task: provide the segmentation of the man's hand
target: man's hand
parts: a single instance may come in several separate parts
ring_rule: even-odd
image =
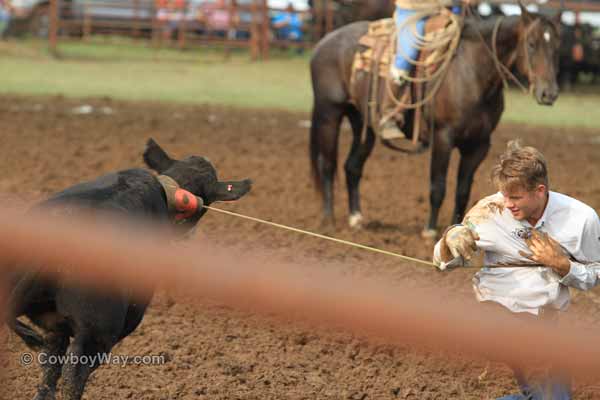
[[[531,237],[525,240],[531,254],[527,254],[523,252],[518,252],[524,257],[553,269],[556,273],[562,277],[568,274],[570,270],[570,261],[558,242],[553,239],[546,233],[533,229]]]
[[[477,233],[466,226],[462,225],[458,225],[448,230],[444,236],[444,242],[448,251],[449,251],[454,258],[462,256],[465,261],[469,261],[477,249],[476,241],[480,239]],[[447,257],[442,256],[443,259],[448,262]]]

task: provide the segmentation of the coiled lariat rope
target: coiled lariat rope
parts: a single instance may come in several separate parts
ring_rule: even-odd
[[[413,66],[423,68],[427,74],[427,67],[439,65],[433,74],[425,76],[424,78],[407,76],[403,77],[405,81],[413,83],[426,83],[434,81],[434,85],[427,95],[420,101],[407,103],[396,97],[390,74],[386,74],[385,85],[385,90],[396,106],[395,114],[399,110],[419,108],[432,100],[440,88],[451,61],[459,45],[463,24],[462,19],[447,10],[444,5],[442,0],[439,0],[439,7],[430,10],[420,11],[409,17],[398,27],[392,33],[391,44],[398,54]],[[494,61],[495,66],[505,88],[509,87],[506,80],[511,79],[525,94],[534,90],[531,84],[528,90],[499,59],[497,49],[497,38],[500,26],[504,18],[500,17],[495,24],[491,41],[491,48],[477,29],[476,31],[486,50]],[[405,54],[396,45],[398,36],[397,31],[409,28],[414,39],[414,46],[419,52],[430,51],[437,56],[423,61],[413,60]],[[432,17],[441,14],[446,14],[450,21],[444,30],[433,35],[431,39],[418,33],[416,28],[417,22],[424,18]],[[524,50],[529,76],[533,73],[527,49]],[[470,16],[482,20],[467,7],[463,17]],[[394,62],[395,52],[390,52],[390,63]],[[446,50],[438,53],[434,51],[446,48]],[[525,34],[526,38],[530,29]]]
[[[399,26],[393,30],[391,38],[391,47],[397,51],[390,51],[390,66],[393,62],[396,52],[413,66],[424,69],[427,74],[427,67],[438,66],[432,74],[424,77],[417,77],[405,76],[404,80],[411,83],[426,83],[434,81],[434,85],[427,95],[419,101],[406,103],[395,96],[391,74],[387,74],[385,80],[385,87],[386,93],[393,101],[397,109],[416,109],[430,102],[434,97],[441,86],[460,41],[462,26],[462,20],[456,15],[450,12],[445,7],[441,6],[430,10],[420,11],[409,17]],[[434,57],[423,61],[413,60],[405,54],[398,48],[397,43],[398,32],[410,28],[413,39],[413,47],[418,50],[420,55],[425,51],[430,52]],[[449,19],[448,25],[440,32],[436,32],[431,39],[416,30],[417,22],[425,18],[430,18],[444,13]]]

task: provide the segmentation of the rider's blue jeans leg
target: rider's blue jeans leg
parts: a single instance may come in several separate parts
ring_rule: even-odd
[[[412,70],[413,65],[409,60],[415,61],[418,56],[418,50],[416,47],[416,42],[413,31],[413,24],[405,24],[406,19],[416,14],[416,11],[412,10],[408,10],[396,7],[395,17],[396,25],[398,31],[396,55],[394,64],[396,68],[403,70],[408,72]],[[416,22],[416,31],[419,36],[424,36],[425,30],[425,19],[423,18]]]

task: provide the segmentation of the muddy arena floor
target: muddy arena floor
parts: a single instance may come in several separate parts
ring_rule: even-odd
[[[485,375],[486,361],[388,345],[344,332],[312,328],[299,323],[234,310],[207,300],[195,304],[176,294],[158,291],[140,327],[113,350],[116,354],[164,356],[165,364],[149,366],[102,366],[88,382],[85,399],[338,399],[361,400],[388,399],[491,399],[517,390],[510,371],[500,363],[491,363]],[[253,191],[239,202],[221,206],[245,214],[314,231],[320,225],[320,201],[309,178],[307,114],[274,111],[244,111],[212,106],[186,106],[118,102],[107,99],[83,101],[49,98],[0,97],[1,198],[21,201],[23,208],[55,191],[110,171],[143,166],[141,156],[146,139],[153,137],[175,156],[206,155],[214,162],[222,179],[253,178]],[[366,167],[361,190],[366,226],[361,232],[348,229],[345,187],[336,185],[337,237],[425,259],[431,258],[433,242],[426,242],[419,236],[428,213],[428,153],[415,156],[401,155],[377,145]],[[470,283],[472,270],[444,274],[387,257],[209,212],[193,240],[211,240],[222,245],[239,245],[268,250],[299,262],[318,259],[346,268],[348,274],[380,277],[388,281],[409,282],[416,287],[441,285],[454,290],[458,296],[472,297]],[[504,124],[494,133],[492,151],[478,172],[469,204],[493,191],[486,174],[508,140],[518,137],[542,150],[549,161],[551,188],[578,198],[600,210],[600,131],[524,127]],[[37,366],[21,366],[18,355],[28,350],[14,337],[2,335],[7,351],[1,359],[0,399],[32,399],[41,373]],[[597,322],[600,318],[600,290],[574,296],[571,309],[582,322]],[[453,155],[448,188],[440,223],[448,225],[453,201],[457,154]],[[600,399],[600,390],[589,383],[575,382],[575,399]],[[347,127],[342,134],[341,163],[345,160],[350,135]],[[85,103],[93,106],[91,110],[79,107]]]

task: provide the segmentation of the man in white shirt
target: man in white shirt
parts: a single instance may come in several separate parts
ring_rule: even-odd
[[[599,283],[600,265],[600,220],[594,209],[577,200],[562,194],[549,191],[546,161],[541,153],[533,147],[521,147],[517,140],[509,143],[506,151],[492,171],[492,178],[499,192],[480,201],[467,213],[462,224],[449,227],[434,248],[434,261],[442,270],[451,265],[467,263],[478,249],[484,252],[484,267],[473,277],[473,286],[478,301],[500,305],[514,313],[526,313],[538,316],[556,311],[565,311],[569,302],[569,286],[583,290],[589,289]],[[563,382],[549,380],[537,388],[527,383],[520,371],[514,370],[523,394],[504,396],[501,400],[571,400],[570,385]]]

